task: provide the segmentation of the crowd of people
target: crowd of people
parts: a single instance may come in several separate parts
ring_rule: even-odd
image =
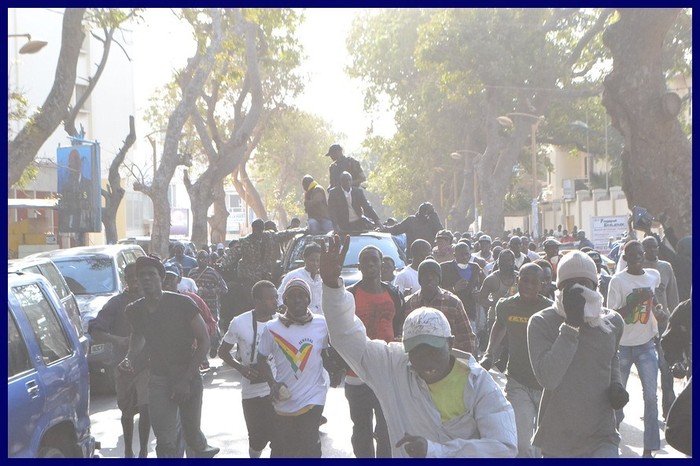
[[[657,388],[662,387],[661,411],[669,444],[691,456],[689,407],[691,383],[676,397],[673,377],[690,377],[690,243],[686,237],[678,241],[667,227],[663,238],[631,221],[629,230],[614,248],[619,270],[609,270],[585,232],[574,228],[574,237],[560,227],[538,242],[518,229],[495,236],[493,232],[456,232],[447,230],[428,201],[402,221],[381,221],[360,186],[366,178],[359,163],[335,144],[329,148],[331,185],[327,191],[308,175],[302,179],[308,228],[297,221],[281,232],[273,223],[255,219],[249,236],[193,252],[176,243],[169,258],[143,255],[125,269],[127,290],[109,301],[88,328],[93,340],[113,342],[121,360],[116,372],[118,405],[122,413],[126,457],[132,457],[133,418],[139,413],[140,458],[146,456],[150,428],[157,439],[157,457],[213,457],[221,450],[209,444],[200,427],[203,392],[202,376],[215,356],[242,374],[241,398],[251,458],[258,458],[269,444],[272,457],[323,457],[319,433],[329,387],[344,386],[352,424],[352,446],[355,457],[619,457],[620,427],[629,398],[627,386],[632,364],[641,379],[644,407],[644,457],[660,449]],[[396,274],[395,263],[374,245],[364,246],[359,255],[360,281],[346,288],[340,273],[350,240],[344,233],[377,229],[391,234],[404,249],[410,263]],[[336,232],[325,242],[307,244],[303,252],[304,266],[275,281],[275,265],[285,241],[302,232],[313,234]],[[506,389],[501,389],[489,372],[494,368],[506,374]],[[575,250],[559,251],[570,237]],[[637,241],[635,228],[646,235]]]

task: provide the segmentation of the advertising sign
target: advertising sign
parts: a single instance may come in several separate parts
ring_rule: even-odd
[[[171,208],[171,220],[170,235],[180,235],[189,237],[189,209],[185,208]]]
[[[70,233],[101,232],[101,189],[100,166],[100,152],[98,143],[64,147],[58,147],[57,152],[57,187],[59,198],[58,208],[59,220],[59,232]]]
[[[604,254],[609,253],[608,241],[611,236],[616,239],[627,230],[627,215],[619,216],[607,216],[591,217],[591,230],[589,238],[595,245],[596,250]]]

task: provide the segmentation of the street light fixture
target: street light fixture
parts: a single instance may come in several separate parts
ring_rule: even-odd
[[[449,156],[454,160],[458,160],[462,159],[464,155],[471,155],[471,165],[473,174],[474,218],[474,232],[479,231],[478,202],[478,183],[477,166],[478,160],[483,154],[479,152],[465,149],[466,150],[459,150],[452,152]],[[468,171],[468,167],[465,163],[465,175]]]
[[[26,37],[27,41],[20,49],[19,52],[21,54],[33,54],[38,52],[49,43],[47,41],[37,40],[32,40],[31,35],[27,33],[28,34],[8,34],[8,38]]]

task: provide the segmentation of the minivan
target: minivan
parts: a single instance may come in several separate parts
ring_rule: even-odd
[[[95,448],[99,448],[90,432],[89,401],[90,391],[87,357],[80,337],[52,286],[43,276],[34,273],[10,272],[8,276],[8,456],[20,458],[50,457],[89,458],[93,456]]]

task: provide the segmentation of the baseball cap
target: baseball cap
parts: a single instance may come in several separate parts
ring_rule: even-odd
[[[218,243],[217,246],[217,250],[222,249],[224,249],[224,244],[222,243]]]
[[[551,238],[549,238],[543,242],[543,247],[556,246],[560,246],[561,244],[560,242],[555,239]]]
[[[485,235],[485,234],[480,236],[478,241],[480,242],[485,241],[491,243],[492,241],[491,237],[489,235]]]
[[[334,144],[330,146],[328,152],[324,155],[326,156],[330,156],[330,154],[334,152],[339,151],[342,153],[342,147],[338,144]]]
[[[403,325],[403,343],[405,352],[409,352],[420,344],[426,344],[438,348],[444,347],[452,334],[449,322],[442,312],[433,308],[425,307],[420,307],[409,314],[406,318]]]
[[[165,276],[165,269],[163,265],[160,260],[153,256],[150,255],[146,256],[141,256],[136,259],[135,264],[137,271],[144,267],[155,267],[157,270],[162,280]]]

